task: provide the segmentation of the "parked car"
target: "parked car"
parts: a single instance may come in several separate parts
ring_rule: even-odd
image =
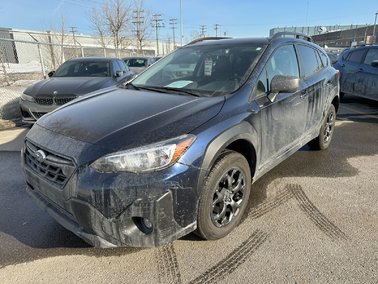
[[[350,94],[378,101],[378,46],[365,46],[361,47],[348,49],[341,54],[334,66],[334,67],[340,71],[340,85],[341,97],[345,94]]]
[[[331,61],[331,64],[333,64],[337,62],[337,57],[338,59],[339,54],[334,52],[327,52],[327,54]]]
[[[138,74],[145,70],[148,67],[153,64],[156,60],[154,57],[129,57],[123,59],[130,69],[134,74]]]
[[[38,119],[47,113],[72,100],[87,94],[93,91],[109,87],[114,86],[126,80],[130,80],[133,74],[122,60],[114,58],[99,58],[90,57],[86,58],[78,58],[69,60],[64,63],[55,71],[49,72],[49,78],[38,82],[28,87],[21,96],[20,105],[23,123],[33,124]]]
[[[159,246],[181,237],[195,230],[203,239],[219,239],[231,232],[239,223],[247,206],[252,184],[275,166],[307,144],[313,149],[327,149],[332,140],[339,101],[338,72],[331,66],[326,53],[306,36],[281,32],[270,38],[206,40],[187,45],[164,57],[122,88],[104,91],[81,98],[39,119],[27,135],[22,152],[22,164],[28,191],[38,204],[65,227],[93,245],[102,247],[121,246],[137,246],[144,247]],[[186,65],[186,72],[175,72],[175,68]]]

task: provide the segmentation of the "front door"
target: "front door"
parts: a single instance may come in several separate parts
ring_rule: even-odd
[[[275,75],[280,75],[291,76],[299,78],[299,71],[296,53],[293,45],[285,45],[276,49],[266,64],[264,69],[261,74],[254,92],[254,97],[256,102],[260,108],[261,130],[261,157],[260,164],[263,167],[282,155],[295,145],[303,134],[305,130],[306,120],[307,100],[303,98],[301,91],[293,93],[279,93],[273,102],[266,97],[270,92],[270,82]],[[303,90],[305,86],[301,86]]]

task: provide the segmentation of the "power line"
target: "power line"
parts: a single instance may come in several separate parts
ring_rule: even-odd
[[[133,20],[132,22],[135,26],[136,24],[136,30],[133,31],[136,32],[137,41],[138,47],[137,47],[139,52],[143,51],[142,50],[141,42],[141,26],[144,22],[144,18],[143,16],[144,10],[136,9],[138,10],[133,11]]]
[[[162,22],[161,15],[162,14],[153,14],[152,17],[152,23],[155,28],[156,34],[156,41],[157,55],[159,55],[160,54],[159,49],[159,29],[165,26],[164,25]]]
[[[206,26],[204,25],[200,25],[200,35],[201,37],[205,37],[206,30]]]
[[[173,49],[175,49],[176,45],[176,40],[175,31],[177,23],[177,19],[175,18],[171,19],[169,19],[169,23],[171,26],[172,31],[173,35]]]
[[[214,29],[216,33],[216,35],[214,36],[218,37],[218,30],[220,30],[220,26],[222,25],[216,24],[215,23]]]
[[[70,27],[71,31],[70,32],[72,33],[73,37],[73,41],[75,46],[76,46],[76,42],[75,33],[77,33],[77,27]]]

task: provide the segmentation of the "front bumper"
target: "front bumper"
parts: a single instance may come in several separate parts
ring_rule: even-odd
[[[39,206],[64,227],[95,247],[107,248],[121,246],[144,247],[153,247],[160,246],[177,239],[191,232],[197,228],[195,223],[182,227],[175,222],[172,209],[172,194],[168,191],[159,198],[155,200],[137,200],[117,218],[107,218],[91,205],[85,202],[75,199],[70,200],[70,204],[73,209],[74,214],[71,214],[28,185],[27,192],[32,196]],[[145,216],[149,216],[149,220],[153,225],[151,232],[145,231],[141,223],[141,217],[135,216]]]
[[[25,151],[26,147],[22,151],[22,165],[29,193],[41,207],[62,225],[92,245],[98,247],[126,246],[143,247],[153,247],[162,245],[179,238],[196,229],[197,208],[198,200],[196,191],[199,169],[178,163],[165,170],[148,174],[119,173],[115,174],[98,173],[89,167],[90,162],[83,162],[82,154],[88,151],[94,151],[91,145],[45,130],[42,136],[40,131],[34,131],[40,127],[36,124],[26,138],[41,149],[45,149],[47,155],[56,155],[54,160],[59,160],[59,153],[64,153],[69,157],[80,157],[71,159],[76,169],[72,171],[62,170],[68,172],[66,181],[58,183],[51,178],[48,179],[38,172],[39,167],[30,167],[30,157],[27,162]],[[152,224],[152,229],[146,228],[145,221]],[[42,145],[50,145],[47,151]]]
[[[41,117],[47,113],[48,113],[54,110],[60,106],[54,104],[50,105],[41,105],[35,102],[28,101],[24,100],[20,100],[20,108],[22,116],[22,122],[28,124],[32,124]]]

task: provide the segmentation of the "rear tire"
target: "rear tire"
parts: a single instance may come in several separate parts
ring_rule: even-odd
[[[218,159],[204,182],[204,186],[200,194],[197,222],[197,235],[206,240],[213,240],[222,238],[228,234],[239,224],[249,199],[251,184],[251,174],[249,164],[243,155],[233,151],[226,151]]]
[[[308,143],[309,147],[314,150],[324,150],[328,148],[332,140],[335,125],[336,117],[336,113],[334,105],[331,104],[325,117],[324,118],[319,134],[319,136],[312,140]]]

